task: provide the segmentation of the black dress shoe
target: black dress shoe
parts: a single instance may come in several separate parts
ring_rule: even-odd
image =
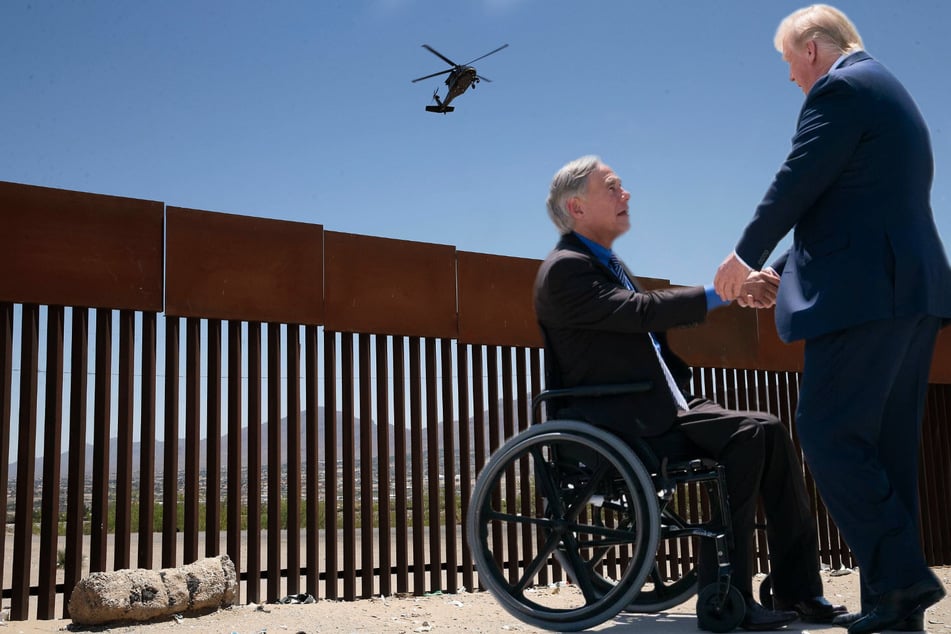
[[[789,607],[797,612],[803,621],[814,623],[832,623],[834,618],[838,615],[845,614],[847,610],[845,606],[832,604],[824,596],[817,596],[796,602]]]
[[[740,628],[750,631],[763,631],[776,630],[797,620],[799,617],[798,613],[794,611],[778,610],[770,610],[749,598],[746,603],[746,613],[740,624]]]
[[[901,589],[892,591],[884,594],[877,605],[872,611],[858,619],[848,627],[849,634],[870,634],[884,630],[890,630],[918,612],[923,613],[925,609],[938,602],[946,595],[941,583],[934,579],[927,579]]]
[[[920,632],[925,631],[924,624],[924,616],[923,612],[918,612],[908,617],[902,621],[890,627],[889,631],[910,632]],[[861,618],[863,614],[856,612],[837,615],[832,619],[832,624],[846,628]]]

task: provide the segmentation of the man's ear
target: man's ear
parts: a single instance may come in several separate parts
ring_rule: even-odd
[[[807,40],[805,47],[805,51],[808,59],[810,63],[814,63],[818,59],[818,54],[817,45],[815,40]]]
[[[577,196],[572,196],[574,197],[569,198],[566,205],[568,211],[571,216],[576,219],[582,215],[583,215],[583,211],[581,207],[581,198]]]

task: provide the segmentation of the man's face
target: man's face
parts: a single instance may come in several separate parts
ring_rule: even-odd
[[[807,41],[801,48],[795,44],[787,37],[783,44],[783,59],[788,63],[790,80],[796,83],[806,95],[815,83],[824,72],[819,72],[817,57],[817,49],[815,41]]]
[[[574,198],[575,230],[609,249],[616,238],[625,233],[630,227],[628,203],[631,195],[621,186],[621,180],[610,167],[602,164],[588,176],[585,195]]]

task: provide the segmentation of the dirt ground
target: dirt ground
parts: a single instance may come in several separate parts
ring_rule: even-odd
[[[184,616],[161,622],[92,627],[79,627],[66,620],[1,622],[0,634],[31,634],[57,632],[103,632],[119,634],[248,634],[354,632],[412,633],[421,632],[445,633],[460,632],[539,632],[544,631],[527,625],[505,612],[488,592],[436,594],[419,597],[379,597],[351,602],[319,601],[312,604],[295,604],[240,605],[199,616]],[[650,615],[624,613],[590,630],[602,632],[658,634],[697,633],[693,599],[665,613]],[[834,603],[842,603],[854,610],[858,605],[858,571],[822,572],[826,597]],[[951,634],[951,598],[947,598],[926,612],[926,629],[933,634]],[[843,629],[831,626],[796,623],[781,631],[803,634],[820,631],[845,633]],[[578,591],[570,585],[538,590],[567,597]],[[951,590],[951,568],[941,567],[934,570],[947,588]]]

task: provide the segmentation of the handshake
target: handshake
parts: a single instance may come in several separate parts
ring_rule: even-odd
[[[735,298],[739,305],[749,308],[770,308],[775,304],[780,278],[772,268],[760,271],[751,271],[741,285],[739,294]]]
[[[723,301],[731,301],[736,300],[741,306],[751,308],[770,308],[775,304],[780,278],[778,274],[771,268],[760,270],[752,270],[734,254],[727,257],[718,269],[714,281],[714,288]]]

